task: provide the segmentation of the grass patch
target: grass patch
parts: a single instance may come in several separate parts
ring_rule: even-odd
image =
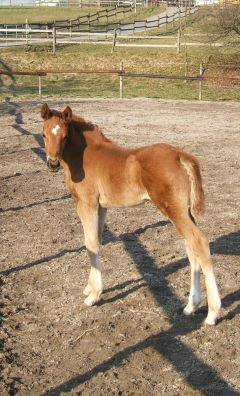
[[[42,77],[42,99],[55,98],[65,98],[69,97],[76,98],[119,98],[119,76],[97,75],[65,75],[60,77],[55,76]],[[143,97],[173,99],[198,99],[198,83],[194,82],[191,83],[182,81],[170,81],[141,78],[125,78],[123,86],[124,96],[126,98]],[[1,95],[3,99],[7,97],[18,98],[23,97],[26,99],[34,99],[38,98],[38,77],[31,77],[21,76],[16,79],[17,84],[14,93],[9,93],[5,92]]]
[[[29,23],[34,22],[49,22],[55,20],[76,19],[77,17],[89,14],[92,14],[102,10],[108,8],[108,7],[72,7],[43,7],[13,7],[5,8],[1,7],[0,20],[0,24],[10,24],[25,23],[27,17]],[[136,15],[134,12],[134,8],[131,13],[120,13],[115,16],[107,18],[101,18],[99,24],[105,24],[109,21],[114,22],[123,21],[127,23],[131,22],[135,19],[141,20],[153,15],[157,15],[162,12],[166,8],[162,6],[160,7],[138,7]],[[111,9],[114,7],[109,7]]]
[[[73,19],[79,16],[99,11],[102,8],[98,7],[86,7],[82,8],[78,7],[38,7],[13,7],[5,8],[1,7],[0,18],[0,24],[6,24],[25,23],[26,17],[29,22],[44,22],[56,20],[67,19]]]
[[[65,75],[60,77],[53,75],[42,78],[42,95],[43,99],[52,98],[65,98],[69,97],[78,98],[85,97],[83,98],[102,97],[113,98],[118,96],[118,87],[119,85],[118,78],[113,76],[92,76],[80,75],[82,76]],[[21,76],[17,78],[17,83],[14,92],[5,92],[2,96],[15,98],[22,97],[26,99],[34,99],[38,98],[38,77]],[[97,90],[93,88],[97,86]]]

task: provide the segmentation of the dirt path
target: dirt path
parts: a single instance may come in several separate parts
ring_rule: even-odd
[[[216,274],[221,292],[223,307],[218,325],[213,328],[203,326],[206,309],[205,289],[202,282],[203,300],[201,308],[193,317],[187,318],[182,315],[182,306],[186,302],[189,289],[189,269],[183,244],[172,227],[151,204],[122,210],[109,210],[105,231],[102,254],[105,289],[100,305],[90,308],[84,306],[82,293],[89,271],[88,259],[83,243],[83,235],[73,202],[66,191],[63,171],[53,175],[47,170],[42,149],[40,107],[37,102],[0,104],[1,124],[0,139],[1,165],[1,270],[1,313],[0,342],[2,351],[0,395],[91,395],[95,396],[132,395],[154,396],[201,395],[240,395],[239,366],[239,310],[239,266],[240,244],[239,221],[239,159],[240,103],[216,103],[139,99],[135,100],[103,100],[69,101],[74,112],[102,126],[107,136],[125,146],[137,146],[161,141],[177,145],[197,155],[202,165],[207,207],[205,216],[197,222],[209,238]],[[67,101],[51,104],[58,109],[63,109]]]

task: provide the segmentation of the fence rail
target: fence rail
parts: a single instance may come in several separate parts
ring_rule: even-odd
[[[0,75],[13,76],[34,76],[38,77],[38,96],[40,100],[42,96],[42,78],[52,74],[77,75],[114,75],[119,77],[119,97],[123,98],[124,95],[123,90],[124,85],[122,81],[126,78],[147,78],[154,79],[175,80],[194,81],[199,82],[198,89],[198,97],[200,101],[202,97],[203,82],[230,81],[239,84],[240,82],[240,76],[236,76],[236,75],[228,77],[216,76],[207,76],[204,74],[206,71],[206,66],[205,68],[201,62],[199,70],[199,75],[194,76],[184,75],[176,75],[160,74],[125,72],[122,61],[119,69],[103,70],[75,70],[77,69],[69,70],[40,70],[32,71],[0,70]]]
[[[116,32],[66,32],[48,29],[44,30],[45,31],[34,29],[10,29],[9,33],[14,33],[16,34],[5,37],[1,41],[8,42],[12,42],[27,44],[42,42],[53,42],[53,53],[56,49],[56,44],[100,44],[111,45],[113,50],[117,47],[129,47],[152,48],[175,48],[179,54],[182,46],[207,46],[218,47],[226,45],[222,42],[212,42],[190,41],[186,41],[192,36],[178,31],[177,35],[146,36],[130,35],[121,35]],[[42,37],[34,37],[36,33],[40,33]],[[159,43],[148,43],[152,41],[159,41]],[[6,30],[0,29],[0,34]],[[204,37],[203,35],[199,35],[199,39]],[[193,39],[198,38],[196,34]],[[235,44],[239,46],[239,42]]]

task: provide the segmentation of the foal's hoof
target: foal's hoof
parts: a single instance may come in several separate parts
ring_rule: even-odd
[[[84,301],[84,303],[88,306],[93,306],[98,300],[99,302],[100,297],[97,293],[97,295],[95,294],[90,294]]]
[[[195,312],[196,309],[197,308],[192,305],[189,305],[189,303],[183,310],[184,315],[189,316]]]
[[[89,296],[91,292],[91,286],[87,285],[83,291],[83,293],[85,296]]]
[[[217,319],[217,315],[214,313],[208,313],[206,320],[205,318],[205,323],[206,325],[210,325],[212,326],[216,324]]]

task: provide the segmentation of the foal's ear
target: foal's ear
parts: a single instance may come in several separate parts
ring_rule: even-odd
[[[72,117],[72,110],[68,105],[63,112],[62,115],[63,115],[63,119],[66,121],[71,121]]]
[[[44,103],[41,108],[41,115],[44,120],[46,120],[50,118],[52,114],[52,113],[47,103]]]

